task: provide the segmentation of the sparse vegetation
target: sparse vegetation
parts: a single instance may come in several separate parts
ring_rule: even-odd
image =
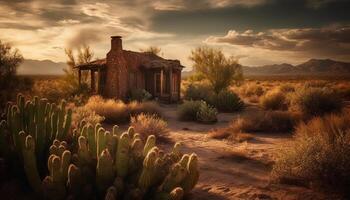
[[[130,125],[135,128],[135,132],[140,134],[142,138],[146,138],[150,135],[154,135],[158,138],[166,138],[168,133],[169,133],[169,129],[167,127],[167,122],[160,118],[156,115],[151,115],[142,113],[131,118],[131,122]]]
[[[198,109],[196,119],[198,122],[205,123],[213,123],[217,122],[217,113],[218,115],[217,109],[211,106],[204,101],[201,101],[200,105]]]
[[[282,92],[278,90],[273,90],[268,92],[260,98],[260,103],[262,107],[266,110],[286,110],[288,105],[287,106],[286,98],[285,94]]]
[[[157,104],[153,102],[146,102],[140,103],[135,101],[128,104],[121,101],[110,99],[104,99],[99,96],[91,96],[84,107],[90,110],[95,112],[99,115],[104,117],[106,122],[111,123],[125,123],[130,121],[130,117],[143,113],[146,114],[151,114],[159,116],[161,115],[159,110]]]
[[[178,116],[180,120],[187,121],[196,121],[197,117],[197,113],[201,104],[201,101],[195,101],[189,100],[191,101],[186,101],[178,107]]]
[[[350,138],[350,118],[349,114],[338,115],[332,114],[324,117],[319,117],[313,118],[309,123],[302,123],[297,126],[295,133],[295,140],[291,142],[289,146],[285,146],[279,150],[280,153],[277,161],[274,167],[273,172],[274,177],[282,181],[286,181],[290,179],[297,179],[313,185],[313,186],[328,187],[346,194],[346,195],[350,195],[348,189],[350,185]]]
[[[189,100],[191,101],[186,101],[178,107],[178,117],[180,120],[187,121],[196,121],[204,123],[213,123],[217,121],[217,114],[218,114],[216,109],[208,104],[204,101],[195,101]]]
[[[338,97],[336,93],[331,90],[327,88],[321,88],[305,87],[296,91],[292,97],[292,109],[298,110],[298,111],[302,112],[305,117],[320,116],[330,113],[336,113],[341,111],[343,107],[343,103],[342,99]]]
[[[244,108],[244,104],[243,102],[237,94],[229,90],[221,90],[217,95],[213,95],[209,101],[210,102],[220,111],[225,112],[232,112],[241,110]]]

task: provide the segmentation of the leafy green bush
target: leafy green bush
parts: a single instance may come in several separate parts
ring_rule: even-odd
[[[244,103],[237,94],[231,91],[227,90],[224,90],[215,95],[214,94],[209,102],[216,107],[219,111],[226,112],[232,112],[242,110],[244,107]]]
[[[189,121],[196,121],[197,117],[197,113],[202,102],[200,101],[195,101],[189,100],[191,101],[186,101],[178,107],[178,116],[180,120]]]
[[[274,165],[272,174],[275,179],[282,181],[295,181],[308,183],[312,183],[313,186],[319,186],[322,188],[328,187],[332,189],[337,190],[349,196],[350,176],[350,115],[348,114],[338,115],[333,114],[322,117],[317,117],[306,123],[302,123],[296,128],[295,135],[295,139],[288,145],[284,145],[279,151],[278,158],[276,164]]]
[[[287,105],[286,98],[283,92],[282,92],[278,90],[274,90],[265,94],[265,95],[260,98],[260,103],[262,107],[266,110],[285,110],[287,109]]]
[[[204,123],[213,123],[217,122],[217,113],[218,115],[217,109],[211,106],[204,101],[201,101],[196,117],[197,121]]]
[[[321,116],[330,113],[336,113],[341,111],[344,105],[342,99],[333,91],[327,88],[322,88],[304,87],[294,93],[292,100],[292,104],[293,108],[303,113],[305,117],[317,116]]]

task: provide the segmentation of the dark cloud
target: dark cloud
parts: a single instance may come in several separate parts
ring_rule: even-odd
[[[328,3],[327,6],[322,6],[317,9],[309,7],[307,1],[295,0],[274,1],[270,0],[264,4],[260,4],[252,7],[230,6],[212,9],[212,8],[198,10],[194,9],[156,12],[152,19],[152,29],[159,32],[166,32],[175,33],[183,35],[196,35],[215,34],[219,34],[233,28],[240,31],[251,29],[259,31],[264,31],[269,29],[284,28],[301,28],[310,27],[314,28],[326,26],[332,23],[346,23],[350,22],[350,1],[333,1]]]
[[[206,41],[210,43],[225,43],[235,45],[239,45],[264,49],[283,51],[292,51],[305,53],[313,55],[332,56],[350,56],[350,26],[332,26],[334,27],[318,28],[285,29],[276,29],[265,32],[260,32],[256,33],[250,30],[241,33],[233,30],[229,31],[228,34],[222,37],[209,37]]]

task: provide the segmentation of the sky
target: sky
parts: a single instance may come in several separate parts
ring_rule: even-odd
[[[76,49],[84,45],[89,45],[94,51],[96,58],[104,58],[110,47],[110,35],[121,35],[123,39],[123,49],[138,51],[149,46],[157,46],[161,48],[163,57],[171,59],[179,59],[187,71],[191,69],[192,64],[188,57],[194,48],[205,45],[221,49],[228,56],[235,56],[242,65],[254,66],[283,63],[298,64],[312,58],[324,59],[328,58],[343,61],[350,61],[350,0],[200,0],[78,0],[0,0],[0,41],[8,42],[20,50],[25,58],[43,60],[47,59],[59,62],[65,62],[66,58],[64,48],[71,48]]]

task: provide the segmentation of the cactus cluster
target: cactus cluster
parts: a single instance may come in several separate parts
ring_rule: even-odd
[[[19,135],[20,131],[24,131],[25,134],[32,136],[36,145],[36,155],[41,158],[43,158],[46,151],[54,139],[65,139],[71,126],[72,114],[72,110],[70,109],[66,110],[66,103],[63,99],[62,104],[58,105],[49,103],[47,99],[44,98],[40,99],[37,96],[30,100],[25,101],[24,95],[19,94],[17,97],[17,103],[15,104],[9,102],[5,110],[4,116],[6,116],[6,120],[1,120],[0,133],[0,142],[7,142],[11,141],[13,143],[11,147],[15,149],[18,153],[23,150]],[[0,154],[3,155],[12,149],[6,149],[2,148]]]
[[[66,103],[63,99],[62,104],[58,105],[49,103],[47,99],[43,98],[35,97],[31,100],[26,101],[23,95],[19,94],[16,103],[9,102],[6,107],[5,111],[2,115],[5,119],[0,122],[0,157],[4,157],[7,162],[9,169],[13,171],[15,175],[22,174],[24,172],[31,187],[38,193],[42,192],[41,181],[41,175],[45,173],[46,169],[45,164],[45,160],[47,160],[48,150],[50,146],[55,139],[65,139],[67,136],[71,126],[72,114],[72,110],[66,110]]]
[[[192,190],[197,182],[199,177],[197,158],[195,154],[187,155],[180,152],[180,144],[176,143],[171,151],[166,153],[156,146],[156,136],[150,135],[145,142],[141,139],[140,134],[136,133],[132,126],[124,133],[115,125],[111,131],[106,130],[100,123],[94,126],[82,120],[76,129],[66,137],[70,128],[71,110],[65,111],[65,101],[59,106],[49,103],[44,99],[35,98],[25,104],[23,96],[19,96],[17,105],[8,104],[7,119],[0,122],[0,149],[3,156],[6,151],[18,153],[21,162],[29,184],[40,198],[57,200],[66,199],[121,199],[140,200],[144,199],[165,200],[180,200]],[[40,163],[44,163],[45,169],[41,170]],[[40,155],[45,161],[41,162]],[[9,143],[6,141],[14,141]]]
[[[180,200],[192,190],[198,180],[199,175],[196,155],[182,155],[179,149],[181,144],[175,143],[173,150],[168,154],[156,147],[156,139],[154,135],[149,136],[144,143],[139,134],[134,131],[133,127],[129,127],[128,132],[120,133],[118,126],[114,126],[112,132],[106,131],[99,123],[94,127],[83,122],[80,131],[74,131],[74,136],[77,146],[76,153],[73,154],[71,163],[68,170],[66,187],[66,191],[60,194],[65,194],[73,199],[79,199],[93,196],[98,199],[107,199],[111,200],[116,199],[155,199],[164,200],[169,199]],[[56,142],[50,149],[57,149],[60,142]]]

